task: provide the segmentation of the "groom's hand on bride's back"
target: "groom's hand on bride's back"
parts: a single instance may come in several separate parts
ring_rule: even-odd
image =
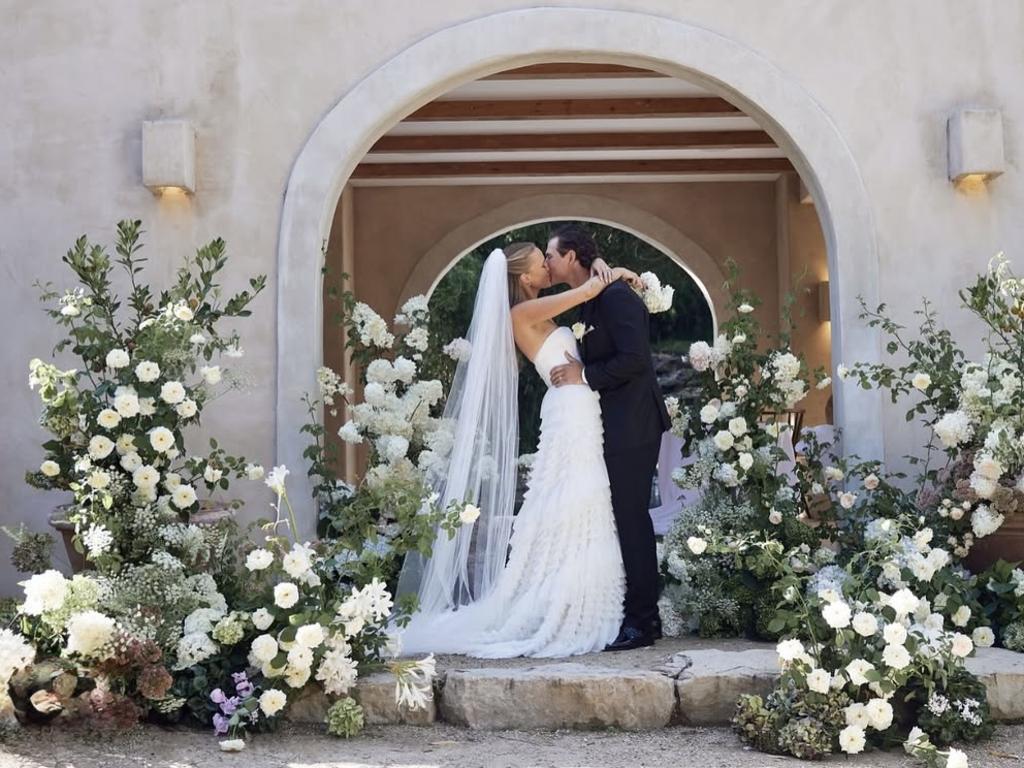
[[[565,356],[568,362],[552,368],[551,373],[552,384],[557,387],[572,385],[583,384],[583,366],[581,362],[574,357],[569,352],[565,352]]]

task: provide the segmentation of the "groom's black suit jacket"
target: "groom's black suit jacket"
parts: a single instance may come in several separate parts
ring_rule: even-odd
[[[620,452],[659,441],[663,432],[668,430],[671,424],[655,374],[651,355],[649,335],[649,315],[643,301],[625,282],[617,281],[606,288],[594,299],[584,304],[581,311],[581,320],[589,330],[582,339],[582,352],[586,382],[599,393],[604,425],[604,448],[606,454]]]

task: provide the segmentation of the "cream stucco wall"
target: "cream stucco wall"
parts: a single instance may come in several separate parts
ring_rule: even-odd
[[[292,167],[324,116],[361,82],[407,48],[455,25],[507,10],[533,8],[529,0],[420,0],[266,2],[72,2],[28,3],[6,0],[0,6],[5,23],[0,31],[0,139],[0,260],[0,322],[6,330],[0,386],[5,440],[0,441],[0,487],[4,522],[28,521],[39,528],[54,499],[22,484],[23,470],[38,463],[43,435],[34,422],[36,398],[25,386],[27,359],[47,353],[57,338],[39,311],[30,286],[35,278],[67,283],[58,258],[81,232],[109,241],[114,220],[127,215],[145,220],[152,274],[169,278],[172,258],[218,235],[229,242],[234,288],[249,272],[268,272],[270,285],[250,320],[239,324],[249,353],[243,364],[253,383],[248,394],[227,399],[205,424],[230,449],[267,464],[276,458],[275,414],[279,358],[287,361],[294,339],[278,330],[278,262],[284,194]],[[595,7],[657,17],[661,22],[635,26],[650,37],[622,42],[637,51],[661,46],[657,30],[678,22],[699,33],[702,46],[717,38],[764,69],[745,78],[744,91],[756,103],[787,103],[778,90],[781,83],[817,106],[842,148],[844,166],[855,168],[867,202],[865,237],[876,246],[879,295],[905,320],[922,291],[940,299],[954,329],[969,328],[954,308],[953,293],[999,249],[1018,259],[1024,239],[1024,186],[1019,165],[1024,136],[1024,6],[1003,0],[909,0],[899,3],[850,4],[841,0],[779,0],[768,9],[761,0],[677,0],[547,0],[548,8]],[[966,195],[950,186],[945,174],[945,121],[952,108],[973,104],[1000,108],[1004,116],[1008,170],[980,194]],[[140,183],[140,122],[159,117],[187,117],[197,127],[197,195],[184,201],[155,198]],[[485,54],[519,34],[538,34],[517,20],[489,38],[463,42]],[[899,457],[920,442],[916,436],[882,426],[886,454]],[[578,25],[555,30],[568,49],[577,35],[597,36],[582,16]],[[0,544],[0,585],[13,589],[7,542]],[[252,517],[263,512],[264,494],[256,488],[245,494]],[[316,163],[340,163],[329,151],[314,158]],[[768,91],[749,92],[760,81]]]

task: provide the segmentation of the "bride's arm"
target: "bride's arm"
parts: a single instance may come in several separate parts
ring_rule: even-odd
[[[524,301],[511,308],[512,321],[517,324],[533,325],[553,318],[597,296],[607,285],[598,277],[592,277],[580,286],[557,294]]]

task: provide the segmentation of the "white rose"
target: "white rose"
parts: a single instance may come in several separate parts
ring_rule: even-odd
[[[173,315],[179,320],[186,322],[193,320],[194,315],[192,311],[185,302],[180,302],[173,307]]]
[[[110,477],[108,473],[102,470],[97,469],[92,472],[86,481],[93,489],[100,490],[107,487],[110,482]]]
[[[961,633],[957,633],[953,635],[950,649],[953,655],[962,658],[966,657],[972,653],[974,645],[972,639],[968,636]]]
[[[245,466],[245,471],[247,479],[256,481],[262,479],[264,475],[264,469],[261,465],[250,463]]]
[[[769,520],[772,524],[777,525],[781,524],[783,518],[781,512],[778,510],[773,508],[770,512],[769,516]]]
[[[846,492],[840,495],[839,500],[840,505],[845,509],[849,510],[854,506],[857,496],[851,492]]]
[[[167,472],[164,477],[164,486],[169,492],[173,493],[182,483],[182,479],[179,474],[172,472]]]
[[[782,661],[787,662],[792,661],[804,655],[805,651],[804,647],[800,640],[796,639],[789,639],[778,642],[776,651]]]
[[[894,712],[890,703],[884,699],[880,698],[875,698],[868,702],[866,706],[866,713],[870,720],[871,726],[877,730],[885,730],[891,726],[893,719]]]
[[[267,629],[273,624],[274,618],[272,614],[265,608],[262,607],[252,612],[251,617],[252,622],[256,629],[263,631]]]
[[[970,619],[972,612],[969,606],[962,605],[955,611],[951,617],[951,620],[955,626],[962,627],[966,626]]]
[[[713,441],[718,450],[724,452],[733,447],[735,441],[733,435],[729,431],[721,430],[714,436]]]
[[[841,629],[849,626],[851,618],[851,609],[847,603],[840,601],[828,603],[822,610],[822,615],[828,625],[834,629]]]
[[[139,399],[134,392],[125,392],[116,396],[114,400],[114,407],[120,417],[127,418],[132,418],[139,414],[141,410],[141,404]]]
[[[279,650],[278,644],[275,638],[267,634],[257,636],[252,642],[251,647],[253,658],[262,665],[272,660],[277,654]]]
[[[857,754],[863,751],[866,742],[865,731],[861,728],[855,725],[851,725],[844,728],[839,734],[839,742],[842,750],[848,754]]]
[[[753,465],[754,461],[752,454],[748,452],[739,453],[738,462],[741,468],[745,471],[750,470]]]
[[[206,384],[211,385],[215,385],[220,382],[222,378],[222,374],[219,366],[215,365],[213,366],[205,366],[200,369],[200,372]]]
[[[186,391],[183,385],[177,381],[167,381],[161,387],[160,396],[163,401],[169,404],[174,405],[183,401],[186,396]]]
[[[703,424],[713,424],[718,417],[719,413],[719,408],[713,404],[708,404],[702,408],[699,415]]]
[[[274,589],[274,600],[276,605],[281,608],[286,609],[293,607],[298,602],[299,596],[298,589],[295,584],[288,582],[283,582],[276,585]]]
[[[326,637],[323,626],[317,623],[300,626],[296,631],[295,642],[298,646],[311,649],[320,646],[324,641]]]
[[[114,442],[105,436],[101,435],[96,435],[91,438],[89,442],[88,449],[89,456],[96,461],[107,457],[114,449]]]
[[[150,443],[152,448],[159,453],[165,453],[174,447],[174,435],[168,428],[162,427],[157,427],[150,431],[149,436]]]
[[[901,670],[910,664],[912,659],[909,652],[903,644],[890,644],[885,646],[882,655],[882,659],[886,665],[895,670]]]
[[[287,698],[285,693],[277,689],[270,689],[263,692],[260,696],[259,700],[260,708],[267,717],[271,717],[278,713],[286,704]]]
[[[907,638],[907,632],[904,626],[898,623],[891,623],[886,625],[883,631],[883,637],[886,643],[893,644],[904,644]]]
[[[864,729],[870,726],[870,718],[863,703],[855,703],[846,707],[844,711],[845,721],[848,726],[855,726]]]
[[[191,485],[183,484],[175,489],[172,494],[172,501],[174,505],[180,509],[185,509],[191,506],[195,503],[197,497],[195,491]]]
[[[122,349],[113,349],[107,353],[105,361],[108,368],[116,370],[128,366],[130,361],[128,353]]]
[[[147,465],[142,465],[133,471],[132,479],[135,486],[141,489],[152,488],[156,486],[160,478],[160,474],[153,466]]]
[[[460,520],[463,524],[468,525],[473,523],[480,517],[481,510],[477,507],[468,503],[459,514]]]
[[[962,751],[956,748],[950,747],[946,760],[945,768],[968,768],[968,759],[966,754]]]
[[[52,460],[44,460],[40,466],[40,470],[46,477],[57,477],[60,473],[60,467],[58,463]]]
[[[255,571],[264,570],[272,564],[274,558],[273,553],[266,549],[258,548],[248,553],[245,564],[247,569],[251,571]]]
[[[872,473],[864,478],[863,484],[866,490],[874,490],[879,486],[880,482],[879,478],[873,473]]]
[[[743,417],[735,417],[730,420],[728,426],[729,432],[736,437],[742,437],[748,430],[746,419]]]
[[[196,415],[198,409],[197,404],[194,400],[187,398],[177,405],[175,409],[178,415],[183,418],[190,418]]]
[[[808,687],[811,691],[819,693],[828,693],[831,681],[831,675],[825,670],[820,668],[816,668],[809,673],[806,678]]]
[[[692,536],[687,539],[687,546],[694,555],[701,555],[707,548],[707,542],[701,538]]]
[[[900,589],[890,597],[888,603],[896,612],[897,618],[901,618],[914,612],[921,601],[908,589]]]
[[[859,612],[853,617],[852,624],[853,628],[857,633],[863,637],[871,637],[877,632],[878,624],[876,617],[869,613],[863,612]]]
[[[873,664],[863,659],[856,659],[847,664],[846,669],[852,683],[859,686],[868,683],[866,674],[875,669]]]
[[[155,399],[151,397],[144,397],[139,399],[139,413],[144,416],[150,416],[154,415],[156,411],[155,404]]]
[[[105,408],[97,415],[97,423],[102,427],[106,429],[113,429],[117,427],[121,420],[121,415],[115,410],[109,408]]]
[[[971,638],[975,646],[982,648],[991,647],[995,641],[995,637],[991,628],[986,626],[982,626],[976,628],[973,632]]]
[[[148,361],[142,361],[136,365],[135,370],[136,376],[140,382],[148,383],[154,381],[159,378],[160,372],[159,366],[156,362]]]
[[[932,382],[930,375],[922,372],[917,372],[912,378],[912,386],[917,389],[923,392],[929,388]]]

